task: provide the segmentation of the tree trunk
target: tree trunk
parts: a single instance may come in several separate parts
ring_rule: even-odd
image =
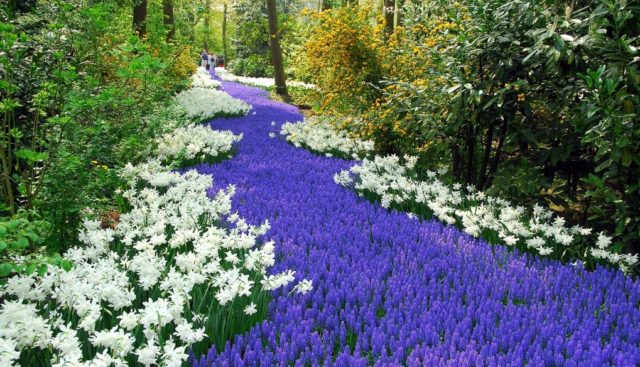
[[[487,132],[485,140],[483,156],[479,173],[479,176],[477,185],[478,189],[482,190],[485,188],[487,173],[487,168],[489,164],[493,141],[494,131],[494,124],[492,123],[489,128]]]
[[[134,4],[133,13],[133,29],[140,39],[143,39],[146,35],[146,29],[147,7],[147,0],[135,0]]]
[[[195,16],[191,7],[187,7],[186,13],[187,23],[187,27],[186,31],[188,31],[190,44],[194,46],[195,40]]]
[[[204,34],[203,47],[208,53],[209,46],[210,24],[210,11],[211,5],[210,0],[206,0],[205,4],[204,25]]]
[[[510,116],[503,116],[503,123],[501,127],[498,143],[495,149],[494,156],[491,163],[487,177],[486,188],[489,188],[492,184],[500,162],[502,149],[505,141],[508,129],[509,124]]]
[[[222,37],[223,55],[225,67],[228,62],[227,47],[227,38],[226,32],[227,34],[227,3],[225,2],[223,6],[223,12],[222,33]]]
[[[168,31],[166,37],[166,41],[169,42],[175,37],[175,21],[173,5],[172,0],[163,0],[163,23],[166,31]]]
[[[395,4],[395,0],[384,0],[384,11],[385,25],[385,29],[388,35],[392,34],[394,29],[394,22]]]
[[[475,130],[472,122],[467,122],[466,135],[466,163],[465,184],[469,185],[473,184],[474,180],[475,156]]]
[[[398,26],[402,26],[403,24],[403,10],[405,1],[403,0],[396,0],[396,27]]]
[[[278,20],[277,15],[276,0],[266,0],[267,4],[267,10],[270,41],[272,57],[272,61],[274,68],[274,73],[276,89],[276,93],[286,99],[289,99],[285,78],[282,51],[280,46],[278,28]]]

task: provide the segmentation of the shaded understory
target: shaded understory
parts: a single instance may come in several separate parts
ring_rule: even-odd
[[[266,320],[235,340],[221,353],[212,350],[194,366],[274,366],[278,365],[315,366],[325,365],[350,366],[382,365],[529,366],[637,366],[640,358],[640,285],[617,271],[600,268],[593,272],[528,255],[510,253],[503,247],[492,247],[455,229],[436,222],[420,222],[400,213],[388,211],[333,183],[333,174],[351,166],[353,162],[319,156],[287,144],[282,138],[270,138],[269,133],[278,133],[281,123],[302,119],[294,107],[270,100],[263,90],[225,81],[221,89],[255,107],[246,117],[214,120],[211,127],[245,134],[234,157],[218,164],[197,166],[200,172],[213,174],[215,186],[210,194],[229,184],[236,184],[234,209],[254,225],[269,220],[273,226],[265,238],[276,241],[277,257],[273,273],[288,268],[297,271],[298,280],[305,277],[313,280],[314,288],[309,294],[287,296],[288,290],[276,293]]]

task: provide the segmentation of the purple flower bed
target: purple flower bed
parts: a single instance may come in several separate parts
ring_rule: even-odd
[[[253,105],[255,113],[245,117],[214,120],[212,127],[245,134],[235,158],[212,166],[198,166],[200,172],[213,174],[216,187],[211,192],[228,184],[237,185],[234,207],[244,217],[256,224],[268,218],[273,226],[266,237],[276,241],[278,257],[273,272],[288,268],[296,270],[298,278],[306,277],[313,280],[314,289],[306,295],[287,295],[288,289],[277,293],[266,320],[232,342],[219,354],[213,348],[207,356],[193,362],[193,366],[401,366],[636,366],[640,364],[640,283],[615,270],[600,268],[593,272],[528,255],[509,253],[505,247],[492,247],[455,229],[436,222],[419,222],[402,213],[388,211],[333,183],[333,174],[351,166],[352,162],[315,155],[303,149],[297,149],[280,139],[269,138],[268,133],[278,131],[281,123],[302,119],[294,107],[268,100],[261,90],[232,83],[223,83],[224,91]]]

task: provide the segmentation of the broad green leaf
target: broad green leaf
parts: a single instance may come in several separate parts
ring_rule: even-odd
[[[6,277],[12,273],[14,267],[13,264],[7,263],[4,263],[0,264],[0,277]]]
[[[41,264],[38,268],[38,274],[39,276],[43,276],[47,273],[48,267],[48,265],[46,264]]]
[[[29,246],[29,242],[27,238],[25,237],[21,237],[15,242],[13,247],[18,250],[21,250],[26,248]]]

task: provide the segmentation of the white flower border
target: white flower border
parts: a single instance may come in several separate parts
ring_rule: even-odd
[[[224,81],[237,82],[248,85],[262,87],[272,87],[276,84],[273,78],[269,78],[259,77],[261,78],[240,76],[236,75],[221,67],[215,67],[215,73]],[[296,87],[310,89],[316,89],[316,85],[297,81],[287,81],[287,85],[292,87]]]

